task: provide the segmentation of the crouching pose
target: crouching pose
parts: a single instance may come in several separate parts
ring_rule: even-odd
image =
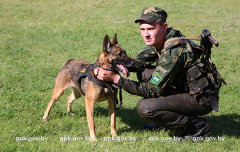
[[[189,39],[185,39],[181,32],[172,28],[168,28],[166,21],[167,17],[167,13],[163,10],[157,7],[148,7],[150,8],[143,9],[140,17],[134,23],[139,23],[142,36],[146,44],[145,49],[135,57],[134,56],[135,63],[132,67],[128,68],[129,71],[138,73],[139,82],[123,78],[115,72],[109,71],[99,68],[98,78],[104,81],[109,81],[113,82],[126,91],[131,94],[145,97],[137,103],[137,111],[141,117],[167,129],[174,130],[184,130],[181,139],[188,139],[192,137],[207,137],[211,132],[211,128],[209,122],[205,119],[198,116],[209,114],[212,110],[218,111],[219,90],[223,81],[216,69],[215,65],[210,60],[211,52],[207,50],[212,47],[206,44],[199,46]],[[156,67],[152,69],[149,67],[156,62]]]

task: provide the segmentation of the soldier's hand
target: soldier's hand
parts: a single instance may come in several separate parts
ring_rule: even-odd
[[[100,80],[108,82],[113,82],[117,84],[120,78],[120,77],[116,72],[112,71],[108,71],[100,67],[98,67],[97,78]],[[106,64],[105,66],[104,64],[105,68],[109,68]]]

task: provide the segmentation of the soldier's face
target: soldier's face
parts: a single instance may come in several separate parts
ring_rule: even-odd
[[[146,44],[147,45],[151,45],[158,49],[161,47],[166,36],[167,25],[165,22],[161,27],[158,22],[159,21],[157,21],[150,23],[145,21],[141,21],[140,24],[140,28],[142,36]]]

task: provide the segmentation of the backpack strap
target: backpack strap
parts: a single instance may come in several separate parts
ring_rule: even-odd
[[[201,41],[199,40],[201,40],[201,36],[192,36],[190,37],[184,37],[172,38],[168,40],[164,43],[164,49],[162,49],[161,53],[165,52],[166,50],[178,45],[183,44],[187,44],[188,49],[189,49],[188,44],[190,43],[186,41],[197,40]]]

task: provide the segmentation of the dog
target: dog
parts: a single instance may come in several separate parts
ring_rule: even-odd
[[[85,98],[85,104],[88,124],[90,133],[90,137],[91,141],[97,141],[95,130],[94,119],[93,110],[94,112],[94,105],[96,102],[100,102],[108,100],[109,108],[109,113],[111,121],[111,133],[113,137],[117,137],[116,124],[116,109],[114,109],[114,102],[110,96],[110,92],[108,88],[104,88],[100,86],[89,80],[89,78],[87,77],[82,78],[80,83],[77,80],[79,72],[91,64],[82,60],[71,59],[66,63],[58,74],[58,75],[55,79],[55,86],[53,90],[51,99],[47,107],[44,115],[42,119],[46,121],[48,117],[53,104],[55,103],[64,92],[67,88],[72,88],[72,93],[67,99],[67,112],[72,115],[71,108],[74,101],[82,96],[86,97]],[[111,43],[107,34],[104,38],[103,45],[103,50],[98,58],[92,71],[93,76],[97,76],[98,68],[100,67],[105,68],[104,66],[106,65],[112,69],[118,72],[123,74],[127,77],[130,75],[126,67],[131,67],[134,63],[133,59],[127,56],[126,51],[118,44],[117,39],[116,33]],[[113,93],[116,98],[118,89],[113,88]]]

